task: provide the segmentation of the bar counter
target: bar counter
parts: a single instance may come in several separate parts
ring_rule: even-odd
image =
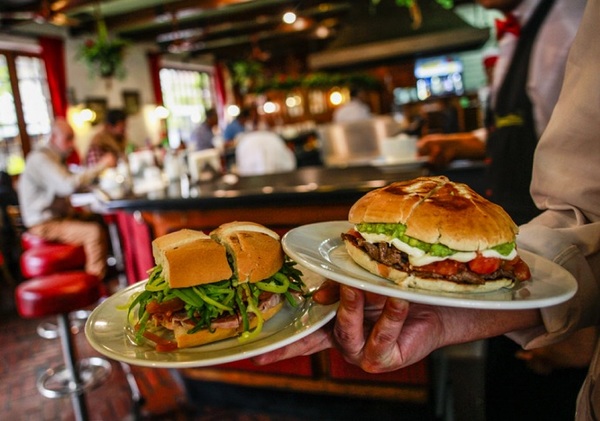
[[[395,181],[409,179],[427,173],[423,166],[413,165],[386,168],[367,166],[339,168],[311,167],[302,167],[292,172],[276,174],[242,177],[231,174],[218,177],[211,181],[197,183],[186,192],[181,192],[181,185],[169,186],[162,191],[155,191],[148,195],[134,196],[111,200],[105,203],[108,209],[143,210],[151,210],[196,209],[200,207],[204,209],[245,206],[251,205],[303,203],[307,200],[311,202],[321,202],[329,198],[330,200],[355,198],[374,188],[381,187]]]

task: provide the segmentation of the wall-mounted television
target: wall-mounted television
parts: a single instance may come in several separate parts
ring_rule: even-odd
[[[463,64],[461,60],[455,56],[449,55],[438,56],[418,59],[415,62],[414,74],[417,80],[416,84],[417,96],[420,100],[424,100],[430,97],[453,95],[461,95],[464,93],[463,74]]]

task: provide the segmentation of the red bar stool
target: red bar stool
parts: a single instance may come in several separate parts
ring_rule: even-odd
[[[21,240],[22,251],[26,251],[30,249],[42,246],[50,245],[55,244],[59,244],[59,243],[47,240],[37,235],[33,234],[28,231],[26,231],[21,234],[20,242]]]
[[[83,246],[50,241],[26,231],[21,236],[21,245],[23,251],[20,258],[20,263],[22,276],[26,279],[34,278],[72,270],[83,270],[85,266],[86,258]],[[56,324],[44,322],[38,326],[37,333],[42,337],[48,339],[56,339],[59,335],[58,328]],[[80,328],[85,322],[89,313],[88,311],[80,310],[71,314],[70,317],[73,327]]]
[[[101,296],[101,280],[97,277],[82,271],[72,271],[53,274],[24,281],[16,287],[15,298],[17,310],[21,317],[34,319],[50,316],[56,316],[58,321],[58,327],[65,364],[58,367],[49,369],[38,378],[37,385],[38,389],[42,395],[48,398],[58,398],[70,395],[77,420],[84,421],[88,419],[87,409],[84,392],[97,386],[107,378],[111,371],[111,365],[106,359],[95,357],[75,361],[74,336],[70,328],[69,314],[96,303]]]
[[[20,260],[20,264],[23,277],[27,279],[69,270],[84,269],[86,258],[83,246],[69,244],[44,242],[44,240],[39,241],[37,246],[32,246],[31,240],[26,240],[28,247],[22,254]]]

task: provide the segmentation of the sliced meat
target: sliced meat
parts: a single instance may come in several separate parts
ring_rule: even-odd
[[[410,265],[407,254],[390,245],[386,242],[374,243],[370,243],[362,237],[344,233],[342,233],[342,239],[348,241],[368,254],[374,260],[401,271],[418,276],[422,278],[439,279],[447,280],[458,283],[481,285],[490,280],[502,279],[506,278],[516,280],[516,277],[513,271],[506,270],[501,268],[493,273],[484,275],[478,274],[470,270],[467,264],[461,263],[458,273],[449,277],[429,271],[420,271],[419,267]]]

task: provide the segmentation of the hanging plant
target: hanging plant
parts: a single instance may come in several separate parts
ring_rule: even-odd
[[[107,29],[103,20],[100,17],[97,22],[97,35],[96,39],[89,39],[85,41],[78,51],[78,58],[85,63],[92,76],[99,76],[103,78],[109,78],[116,77],[120,79],[124,78],[126,73],[123,62],[125,47],[129,44],[125,41],[118,38],[113,39],[109,38]]]
[[[288,91],[295,88],[324,89],[328,89],[337,86],[351,86],[360,87],[369,90],[376,90],[380,88],[381,84],[379,80],[371,75],[363,74],[334,74],[318,72],[294,77],[281,74],[275,75],[269,78],[263,77],[260,83],[253,85],[248,92],[260,94],[272,90],[277,90]]]
[[[263,64],[253,60],[240,60],[229,64],[229,68],[232,75],[233,82],[238,86],[239,90],[244,94],[256,89],[256,87],[264,84],[264,74],[265,70]]]

